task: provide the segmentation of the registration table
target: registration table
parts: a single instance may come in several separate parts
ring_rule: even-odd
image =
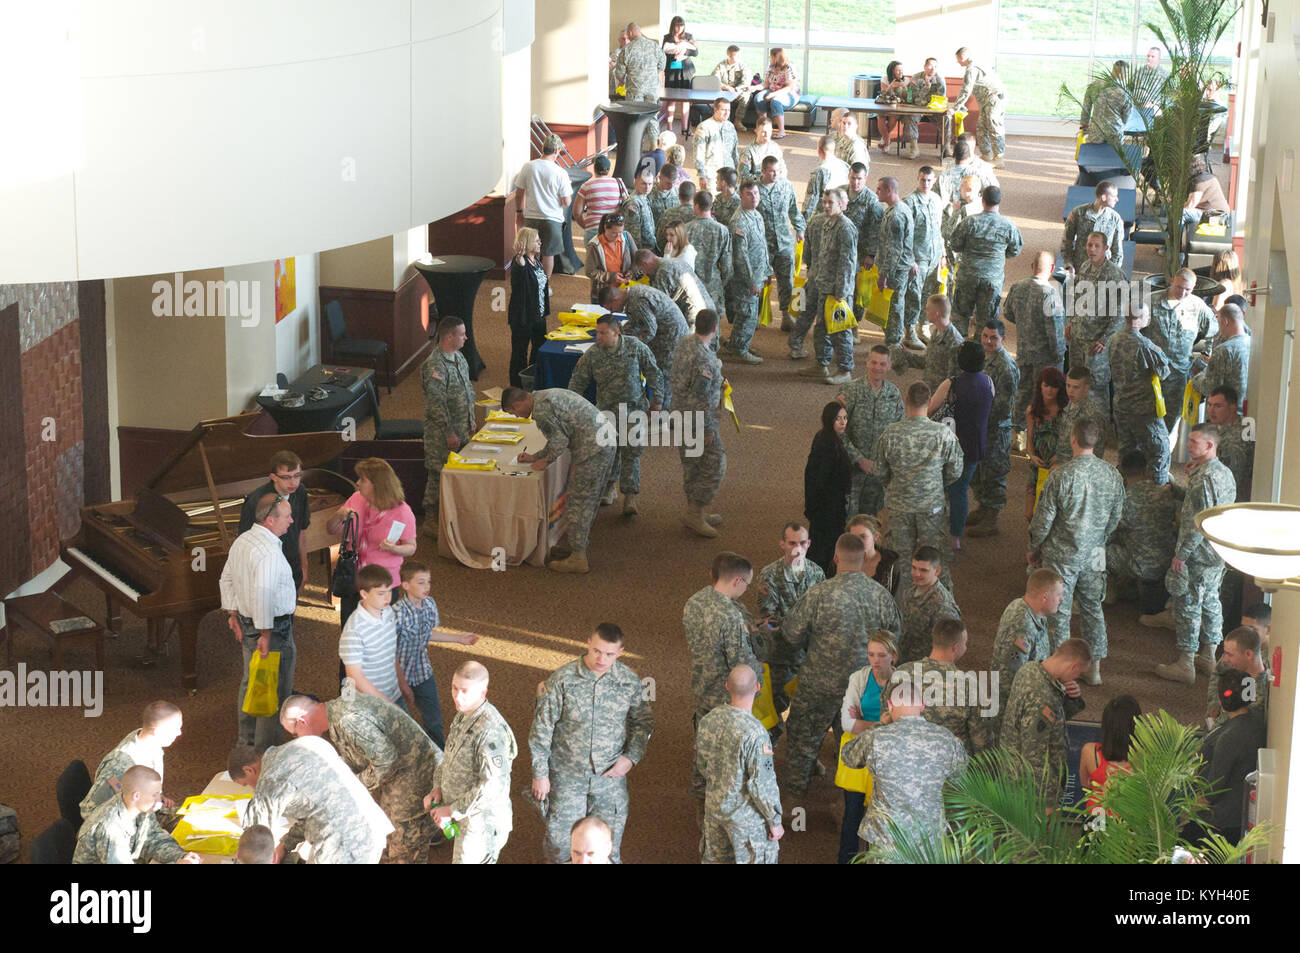
[[[470,568],[491,569],[495,550],[503,550],[506,565],[530,564],[543,567],[549,551],[562,535],[565,493],[570,470],[570,454],[566,450],[543,471],[532,470],[530,465],[511,463],[520,452],[537,453],[546,446],[546,439],[532,421],[519,425],[525,439],[513,445],[470,443],[459,452],[466,458],[487,458],[496,461],[496,468],[489,471],[463,470],[444,467],[441,474],[438,551],[441,557],[453,559]]]

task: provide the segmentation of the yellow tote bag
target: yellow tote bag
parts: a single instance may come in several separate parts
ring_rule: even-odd
[[[181,818],[171,835],[185,850],[218,855],[233,856],[237,851],[242,828],[238,809],[241,802],[248,802],[253,797],[251,792],[247,794],[227,795],[199,795],[188,797],[177,811]]]
[[[1157,374],[1153,372],[1151,376],[1151,380],[1155,401],[1155,412],[1157,417],[1163,418],[1167,412],[1167,406],[1163,394],[1160,380]]]
[[[840,743],[835,780],[835,785],[845,790],[863,793],[866,800],[870,800],[873,784],[872,776],[868,768],[850,768],[843,762],[843,750],[845,745],[856,736],[849,732],[843,732]]]
[[[960,138],[964,133],[964,119],[967,114],[963,111],[954,112],[954,133],[955,137]]]
[[[860,310],[866,307],[870,297],[872,285],[875,279],[873,275],[875,271],[874,265],[871,271],[863,267],[859,268],[855,276],[854,299],[854,310]]]
[[[769,730],[777,725],[780,720],[775,708],[773,697],[771,672],[767,663],[762,663],[762,686],[755,700],[752,711],[753,715]]]
[[[1186,385],[1184,391],[1181,416],[1188,426],[1195,426],[1199,421],[1199,408],[1202,397],[1189,380]]]
[[[444,465],[444,469],[479,471],[490,471],[496,469],[496,463],[492,460],[485,458],[463,456],[453,451],[449,451],[447,459]]]
[[[802,313],[806,304],[805,300],[806,296],[803,290],[806,285],[807,279],[803,276],[796,275],[793,281],[793,288],[794,292],[792,296],[789,312],[792,316],[798,316]]]
[[[759,306],[759,326],[765,327],[770,326],[773,317],[772,312],[771,292],[772,284],[770,281],[766,281],[761,292]]]
[[[944,95],[936,94],[931,96],[928,106],[928,108],[935,110],[946,110],[948,107],[948,98]]]
[[[854,316],[852,307],[846,299],[832,299],[828,295],[822,312],[827,334],[833,334],[854,329],[858,323]]]
[[[250,658],[248,685],[242,708],[244,713],[257,717],[273,717],[279,712],[278,686],[278,674],[281,653],[277,651],[268,652],[265,659],[255,650]]]
[[[937,274],[938,294],[947,296],[949,292],[948,293],[950,275],[955,269],[955,265],[951,272],[948,266],[939,267]]]
[[[1040,496],[1046,481],[1050,473],[1050,469],[1046,468],[1039,468],[1037,475],[1035,487],[1035,506]]]
[[[1085,133],[1077,133],[1076,140],[1075,159],[1077,160],[1081,146],[1087,141],[1087,137]]]
[[[796,242],[794,256],[794,265],[793,274],[798,275],[801,270],[803,261],[804,241],[801,240]]]
[[[891,301],[895,290],[886,288],[882,290],[876,287],[873,292],[865,311],[864,316],[866,320],[883,329],[887,327]]]
[[[725,410],[730,412],[738,432],[742,429],[734,406],[732,385],[728,382],[724,382],[722,397],[722,404]]]
[[[558,319],[562,325],[593,328],[596,326],[598,315],[588,312],[559,312]]]

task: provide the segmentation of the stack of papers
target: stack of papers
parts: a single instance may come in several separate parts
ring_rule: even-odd
[[[510,423],[521,424],[530,422],[529,418],[523,418],[517,417],[500,410],[488,411],[487,418],[488,424],[499,423]]]
[[[513,445],[519,443],[525,438],[521,432],[499,432],[482,430],[472,438],[472,442],[481,443]]]
[[[607,309],[597,304],[587,303],[575,303],[570,310],[574,312],[587,312],[598,315],[609,313]]]
[[[594,345],[595,341],[587,341],[587,342],[567,344],[564,351],[569,352],[584,353]]]

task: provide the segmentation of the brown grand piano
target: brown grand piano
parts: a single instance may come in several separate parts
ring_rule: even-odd
[[[173,620],[179,636],[184,687],[192,695],[197,689],[196,654],[199,624],[207,613],[220,607],[219,581],[231,543],[235,539],[244,496],[267,480],[269,458],[277,450],[292,450],[302,459],[312,516],[311,532],[323,528],[325,520],[355,488],[351,481],[329,470],[315,469],[343,453],[343,434],[332,432],[253,436],[246,431],[259,416],[258,412],[200,422],[138,492],[135,499],[83,508],[80,532],[60,545],[62,560],[106,593],[109,625],[119,629],[116,607],[121,604],[148,621],[151,639],[160,636],[163,620]],[[304,534],[301,544],[305,552],[317,548]],[[194,569],[201,549],[203,569]]]

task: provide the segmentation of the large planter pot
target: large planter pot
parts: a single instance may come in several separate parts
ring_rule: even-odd
[[[1196,285],[1192,293],[1210,305],[1216,296],[1224,291],[1223,285],[1207,275],[1198,272]],[[1147,275],[1142,280],[1144,285],[1153,297],[1167,289],[1169,284],[1168,279],[1162,275]]]

